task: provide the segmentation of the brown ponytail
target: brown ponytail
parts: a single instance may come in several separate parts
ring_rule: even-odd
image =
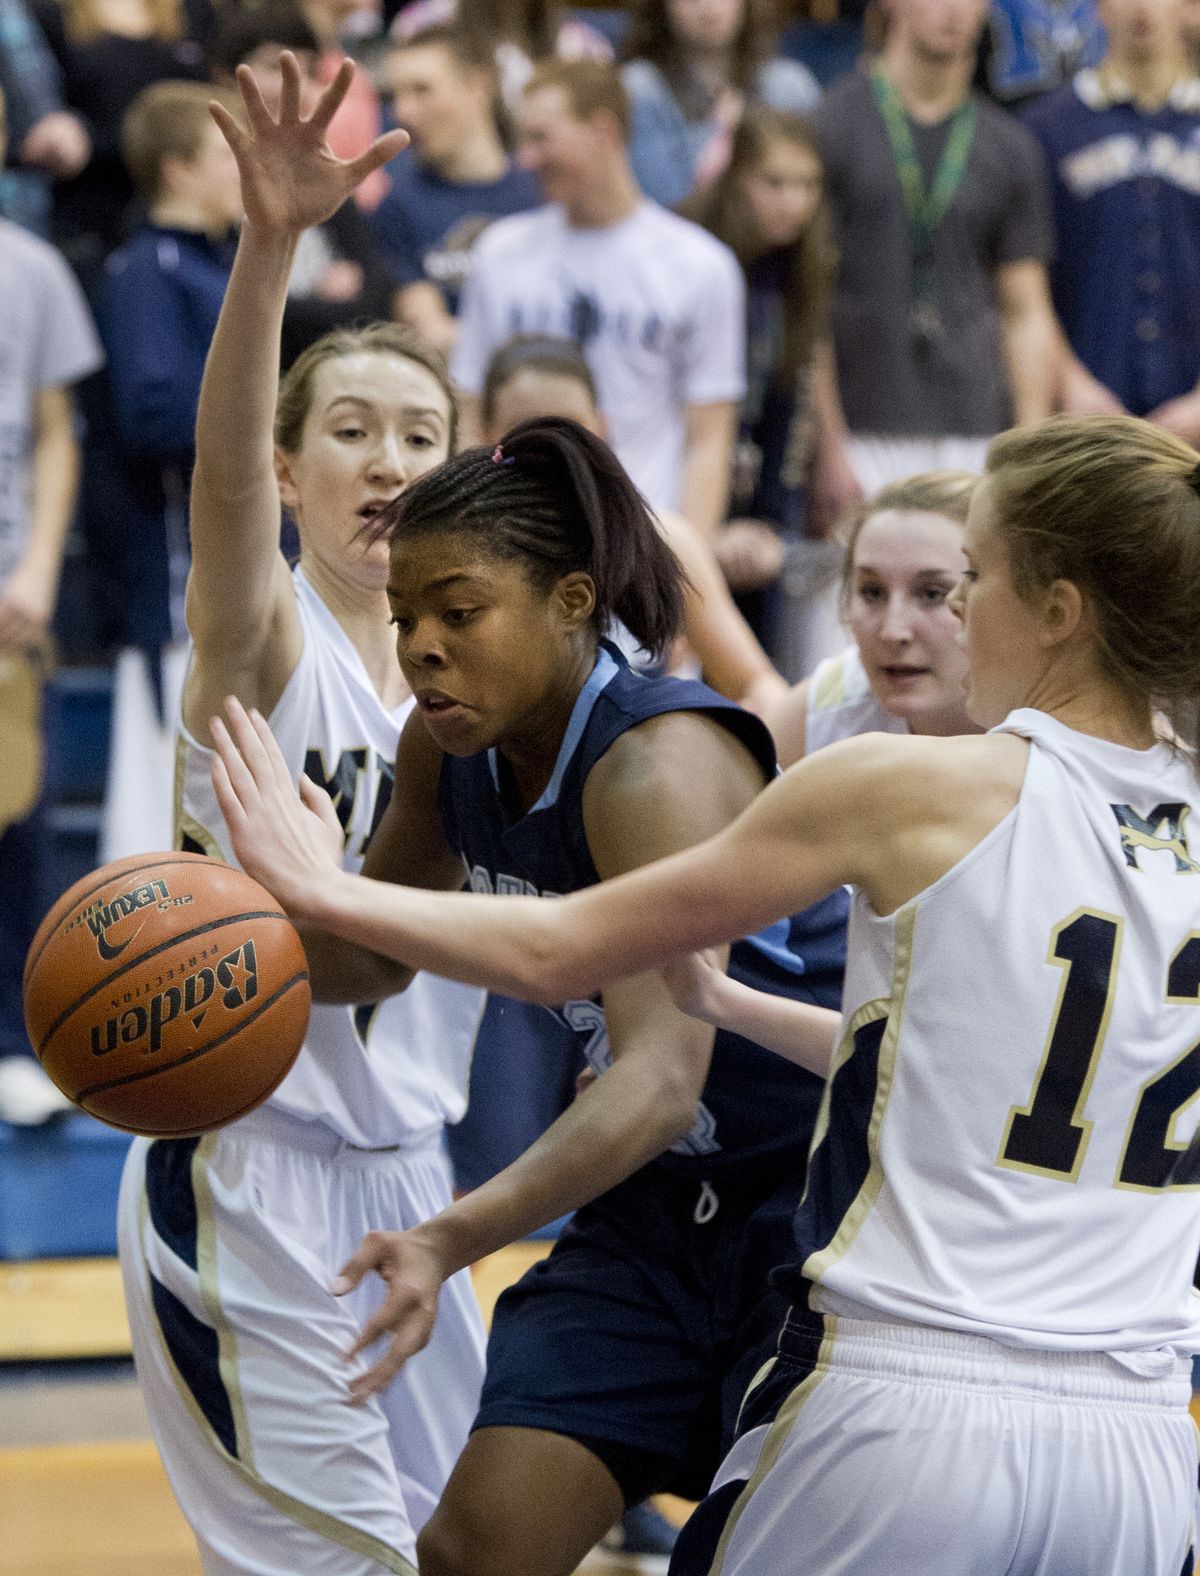
[[[1131,693],[1144,696],[1200,749],[1200,470],[1197,453],[1182,440],[1138,418],[1118,417],[1056,418],[1032,428],[1018,428],[995,439],[989,451],[985,481],[995,527],[1005,539],[1018,594],[1042,590],[1059,578],[1074,582],[1091,602],[1100,659],[1108,674]]]

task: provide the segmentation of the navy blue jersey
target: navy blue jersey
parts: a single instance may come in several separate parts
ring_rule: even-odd
[[[386,267],[396,284],[402,287],[425,280],[440,289],[449,312],[458,313],[462,290],[471,268],[471,251],[490,221],[542,205],[543,199],[533,175],[510,164],[496,180],[481,182],[449,180],[407,151],[391,164],[392,186],[370,218],[369,225]]]
[[[515,818],[506,807],[506,764],[495,749],[463,759],[444,757],[439,787],[439,814],[448,845],[462,856],[474,891],[549,896],[564,895],[600,881],[586,840],[582,794],[590,770],[622,733],[653,717],[673,711],[697,711],[714,718],[745,744],[770,779],[777,771],[773,746],[763,723],[699,682],[638,675],[606,641],[573,709],[549,784],[535,805]],[[803,1165],[823,1085],[822,1080],[743,1038],[722,1030],[716,1036],[712,1062],[693,1129],[658,1162],[680,1173],[709,1177],[773,1157]],[[849,901],[841,890],[801,914],[733,944],[729,974],[755,988],[833,1008],[839,1008]],[[564,1025],[574,1033],[590,1066],[601,1073],[611,1060],[602,1006],[594,998],[568,1002],[553,1010],[552,1033]]]
[[[1200,370],[1200,82],[1191,77],[1176,83],[1166,104],[1151,112],[1134,104],[1129,89],[1107,71],[1081,71],[1070,85],[1029,108],[1024,119],[1043,149],[1051,183],[1058,251],[1049,271],[1055,308],[1076,356],[1134,415],[1147,415],[1163,402],[1191,391]]]

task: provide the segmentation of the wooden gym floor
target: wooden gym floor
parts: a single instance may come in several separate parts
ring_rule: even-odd
[[[133,1375],[117,1265],[108,1259],[0,1265],[0,1576],[202,1576],[189,1530],[174,1502],[149,1435],[149,1425]],[[545,1245],[519,1244],[477,1267],[476,1287],[486,1315],[499,1292],[545,1251]],[[587,1564],[588,1576],[616,1576],[594,1556]],[[663,1507],[678,1520],[686,1507],[670,1502]]]

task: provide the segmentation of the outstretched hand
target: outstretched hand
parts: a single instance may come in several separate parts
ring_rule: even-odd
[[[277,116],[268,109],[250,68],[241,64],[236,73],[248,121],[245,127],[222,105],[210,102],[209,110],[229,144],[238,165],[247,224],[255,228],[294,235],[331,217],[368,175],[398,154],[408,143],[407,133],[397,130],[378,137],[369,148],[352,161],[337,159],[326,142],[326,131],[349,90],[356,67],[347,59],[321,94],[310,117],[303,119],[300,112],[300,71],[294,54],[286,50],[280,57],[282,84]]]
[[[350,1379],[351,1402],[360,1404],[389,1385],[407,1360],[427,1344],[436,1318],[439,1292],[447,1273],[435,1251],[419,1237],[419,1230],[403,1232],[371,1231],[330,1287],[336,1296],[352,1291],[372,1270],[386,1282],[388,1290],[383,1305],[364,1325],[345,1359],[349,1362],[384,1336],[392,1335],[386,1351],[369,1368]]]
[[[345,837],[329,795],[302,774],[298,791],[283,756],[264,718],[255,710],[248,712],[235,697],[226,700],[227,724],[219,718],[212,719],[211,729],[215,750],[211,770],[213,784],[239,865],[273,894],[289,914],[301,918],[333,874],[340,870]]]

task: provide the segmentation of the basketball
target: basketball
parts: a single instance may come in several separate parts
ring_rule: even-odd
[[[189,1137],[233,1121],[267,1098],[291,1067],[306,1034],[311,1001],[305,952],[296,930],[268,892],[239,869],[207,856],[183,852],[128,856],[96,870],[69,889],[45,916],[27,955],[23,983],[26,1026],[41,1064],[61,1091],[88,1113],[119,1129],[151,1137]]]

